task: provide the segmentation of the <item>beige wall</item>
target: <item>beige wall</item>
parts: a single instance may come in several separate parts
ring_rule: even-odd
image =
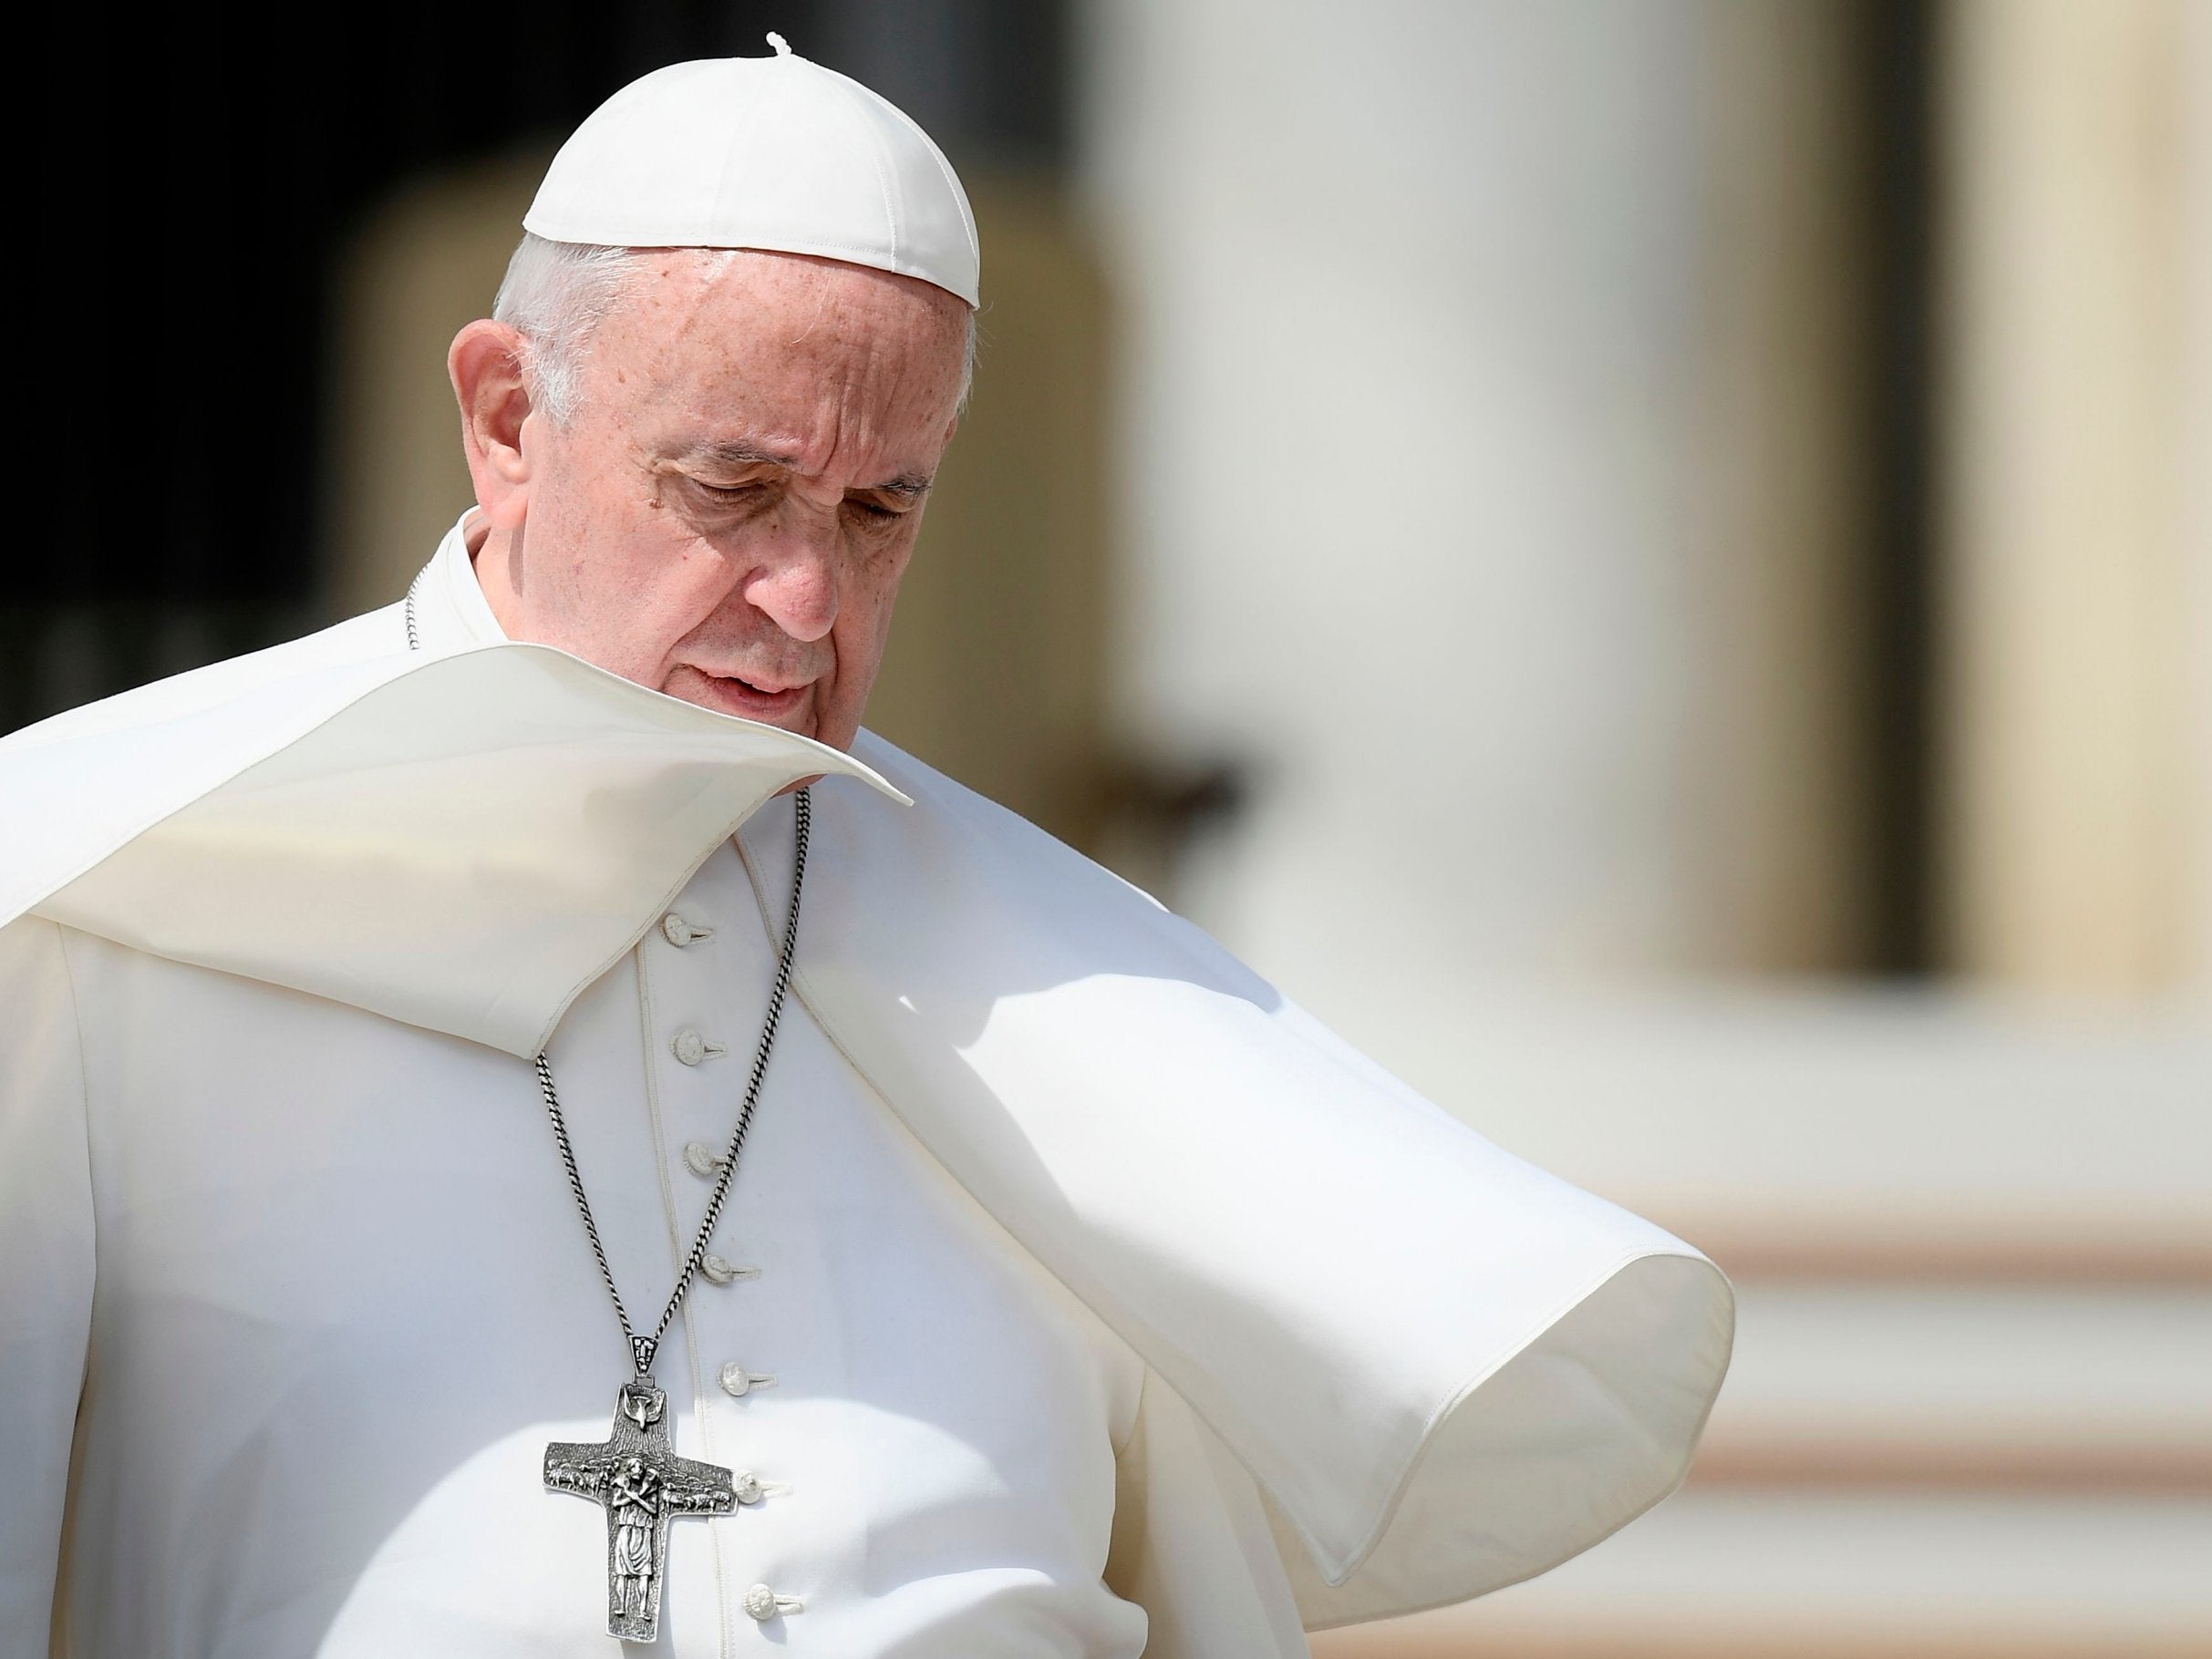
[[[461,450],[459,418],[445,367],[446,348],[461,325],[486,314],[520,234],[520,222],[550,156],[532,152],[422,178],[389,201],[358,232],[340,278],[328,480],[329,613],[336,618],[395,602],[473,497]]]

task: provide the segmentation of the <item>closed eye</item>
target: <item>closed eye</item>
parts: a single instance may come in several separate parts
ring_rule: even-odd
[[[690,480],[695,488],[712,499],[729,501],[739,500],[757,494],[760,491],[761,486],[756,483],[729,486],[717,485],[695,479]]]

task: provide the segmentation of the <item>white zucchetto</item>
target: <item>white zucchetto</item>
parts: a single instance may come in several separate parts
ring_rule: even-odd
[[[556,155],[524,221],[525,229],[550,241],[636,247],[730,247],[806,253],[877,268],[928,281],[976,306],[979,299],[979,249],[972,210],[950,163],[920,127],[884,98],[844,76],[800,57],[772,33],[773,57],[696,60],[656,69],[619,90],[582,123]]]

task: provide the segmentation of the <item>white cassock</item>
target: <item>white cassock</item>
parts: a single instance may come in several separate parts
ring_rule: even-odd
[[[627,1363],[527,1061],[547,1053],[614,1273],[636,1322],[651,1324],[698,1223],[758,1038],[793,860],[792,780],[820,772],[792,1002],[710,1262],[658,1356],[677,1452],[752,1474],[759,1500],[671,1525],[659,1652],[958,1659],[1066,1654],[1223,1659],[1304,1653],[1302,1631],[1463,1599],[1548,1568],[1623,1525],[1678,1484],[1725,1366],[1732,1324],[1726,1283],[1689,1246],[1498,1151],[1348,1049],[1203,936],[1098,867],[867,735],[850,756],[646,692],[555,651],[501,641],[456,529],[418,585],[420,649],[409,651],[400,607],[64,716],[0,743],[0,1650],[105,1655],[605,1654],[607,1531],[601,1508],[541,1487],[547,1442],[603,1439]],[[743,1607],[753,1584],[803,1603],[760,1623]]]

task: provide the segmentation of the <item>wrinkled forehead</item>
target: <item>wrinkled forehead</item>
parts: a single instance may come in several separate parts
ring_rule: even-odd
[[[781,457],[802,476],[930,476],[941,454],[965,387],[971,311],[957,296],[915,279],[811,256],[735,250],[645,250],[597,334],[587,367],[586,407],[598,407],[647,455],[674,456],[733,445]]]
[[[662,366],[754,363],[766,357],[853,364],[879,361],[904,375],[926,373],[935,359],[964,363],[971,314],[965,302],[932,284],[909,277],[816,256],[740,249],[643,249],[605,325],[615,343],[641,352],[669,354]]]

